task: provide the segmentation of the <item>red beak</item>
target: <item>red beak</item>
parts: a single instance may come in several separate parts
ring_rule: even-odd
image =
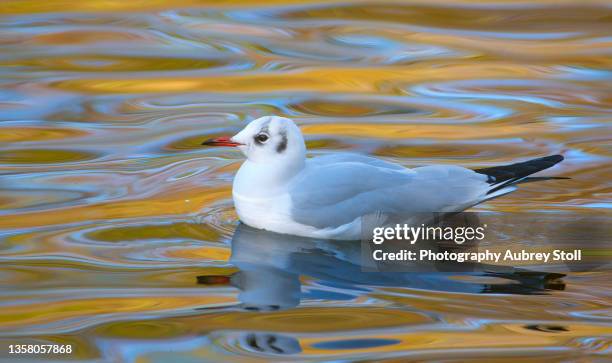
[[[202,145],[213,146],[226,146],[235,147],[243,144],[235,142],[234,142],[229,138],[231,137],[222,136],[224,137],[220,137],[209,139],[202,143]]]

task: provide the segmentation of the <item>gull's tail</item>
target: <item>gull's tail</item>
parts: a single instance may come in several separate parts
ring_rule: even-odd
[[[570,179],[566,177],[527,177],[530,175],[549,168],[562,161],[565,158],[559,154],[535,159],[524,162],[501,166],[473,170],[476,172],[488,176],[488,181],[492,188],[486,194],[492,194],[502,189],[516,184],[530,182],[555,179]]]

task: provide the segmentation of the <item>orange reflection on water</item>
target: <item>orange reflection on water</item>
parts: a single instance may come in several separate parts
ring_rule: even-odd
[[[538,211],[563,225],[557,231],[577,240],[606,227],[565,225],[566,216],[607,216],[611,205],[610,168],[610,8],[605,1],[545,0],[511,2],[463,0],[405,1],[212,1],[6,0],[0,15],[0,247],[3,307],[0,311],[0,343],[25,342],[74,344],[74,360],[126,361],[335,360],[492,360],[503,353],[510,360],[598,360],[609,354],[609,272],[605,269],[556,275],[426,276],[416,274],[397,283],[397,276],[363,274],[354,264],[355,246],[320,243],[309,248],[253,242],[233,243],[237,217],[231,202],[231,181],[243,157],[236,149],[202,147],[208,137],[234,134],[255,117],[272,114],[293,118],[302,127],[311,156],[341,152],[368,154],[410,167],[440,163],[479,168],[561,153],[566,161],[542,174],[572,178],[525,184],[519,191],[475,207],[476,211],[524,213]],[[507,241],[491,248],[532,247],[533,241],[513,226],[505,230]],[[611,252],[591,248],[604,262]]]

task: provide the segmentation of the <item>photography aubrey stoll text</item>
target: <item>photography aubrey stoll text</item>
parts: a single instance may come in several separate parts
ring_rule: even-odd
[[[440,261],[457,262],[461,263],[465,262],[488,263],[497,262],[541,262],[545,263],[555,261],[580,261],[583,257],[580,249],[568,251],[562,250],[554,250],[550,252],[530,252],[525,250],[517,251],[506,250],[505,252],[495,252],[488,250],[476,252],[448,252],[450,251],[438,252],[425,249],[417,251],[403,250],[395,252],[385,252],[381,250],[374,250],[372,255],[374,260],[379,261]]]

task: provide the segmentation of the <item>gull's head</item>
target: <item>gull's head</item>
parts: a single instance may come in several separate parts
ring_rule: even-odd
[[[231,137],[221,137],[205,141],[202,145],[217,146],[231,146],[236,147],[251,161],[259,163],[273,163],[277,162],[298,160],[302,161],[305,157],[305,144],[300,130],[296,124],[290,119],[276,116],[265,116],[252,121],[242,130],[237,134]]]

